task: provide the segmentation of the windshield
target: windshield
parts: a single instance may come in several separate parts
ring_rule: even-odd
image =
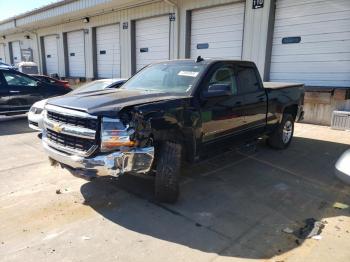
[[[189,91],[192,87],[194,82],[204,66],[199,64],[169,63],[162,63],[149,66],[142,70],[122,86],[122,89],[135,90],[149,90],[154,91],[167,92],[184,93]]]
[[[71,92],[72,93],[74,94],[79,93],[95,91],[103,90],[104,89],[108,86],[114,82],[111,80],[97,80],[99,81],[95,81],[85,84]]]

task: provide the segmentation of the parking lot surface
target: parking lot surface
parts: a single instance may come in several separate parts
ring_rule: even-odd
[[[332,130],[327,127],[302,124],[296,124],[295,137],[289,149],[282,151],[271,150],[262,141],[255,147],[226,150],[192,166],[184,167],[180,200],[172,206],[154,202],[152,180],[127,176],[118,179],[102,178],[89,181],[72,176],[68,171],[50,166],[35,132],[28,130],[25,117],[0,118],[0,261],[249,261],[350,261],[350,209],[335,209],[332,205],[336,202],[350,204],[350,188],[334,177],[334,164],[341,153],[350,147],[350,132]],[[282,232],[286,227],[296,230],[303,226],[303,221],[308,218],[320,219],[325,225],[320,239],[298,240],[295,235]]]

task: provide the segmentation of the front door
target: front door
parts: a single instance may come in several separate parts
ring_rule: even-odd
[[[241,131],[244,124],[244,113],[243,115],[244,100],[243,95],[238,95],[237,81],[234,69],[230,63],[217,63],[209,72],[206,83],[202,90],[203,91],[207,90],[210,85],[215,84],[227,84],[231,86],[232,95],[227,97],[209,98],[202,98],[201,103],[201,113],[203,133],[203,142],[208,142],[233,135]]]
[[[31,105],[38,101],[43,99],[45,94],[40,86],[39,82],[23,74],[17,72],[9,71],[3,71],[3,77],[7,85],[7,88],[9,93],[9,97],[8,101],[9,111],[25,111],[29,109]]]

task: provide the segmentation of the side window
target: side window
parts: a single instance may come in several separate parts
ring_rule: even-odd
[[[259,85],[259,81],[257,77],[254,69],[250,67],[238,67],[238,71],[237,73],[239,84],[239,93],[247,93],[254,92],[258,91],[260,87]]]
[[[9,86],[24,86],[33,87],[37,86],[37,81],[23,75],[14,73],[12,72],[3,72],[3,75],[6,81]]]
[[[235,73],[232,67],[226,65],[219,68],[215,71],[210,79],[209,84],[209,86],[213,84],[226,84],[230,85],[232,92],[234,95],[237,94],[238,90],[237,89],[237,83]]]

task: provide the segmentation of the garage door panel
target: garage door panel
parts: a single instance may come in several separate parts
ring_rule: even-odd
[[[276,8],[276,15],[271,62],[270,79],[280,81],[294,79],[303,81],[308,85],[318,84],[324,86],[349,86],[349,79],[345,76],[350,74],[350,1],[346,0],[320,1],[286,0],[278,0]],[[301,36],[301,43],[282,44],[283,37]]]
[[[191,43],[190,47],[191,53],[191,57],[194,58],[200,55],[206,58],[216,58],[220,57],[223,58],[240,59],[242,51],[243,26],[244,22],[244,3],[236,3],[238,4],[233,4],[197,10],[192,11],[191,22]]]
[[[160,41],[158,40],[164,40],[164,35],[168,33],[160,33],[162,34],[153,34],[142,36],[137,36],[137,39],[140,41],[147,41],[147,43],[159,42]],[[169,42],[161,41],[160,42],[161,43],[163,44],[161,45],[167,45],[168,43]]]
[[[213,41],[213,38],[209,35],[193,35],[192,38],[193,45],[195,45],[197,43],[201,43],[206,42],[204,43],[211,42],[209,43],[218,42],[241,42],[243,38],[241,32],[231,32],[229,38],[227,33],[217,33],[215,38]],[[227,41],[227,39],[235,39],[233,40]]]
[[[235,14],[229,13],[230,10],[228,10],[228,13],[227,15],[220,15],[220,12],[218,15],[214,16],[210,14],[202,18],[194,17],[193,21],[192,19],[192,24],[202,24],[206,26],[211,25],[209,26],[213,26],[215,22],[220,22],[221,24],[225,24],[229,25],[234,24],[241,24],[244,17],[244,15],[243,13],[239,14]]]
[[[240,15],[244,14],[244,8],[237,8],[232,8],[232,5],[221,5],[223,6],[219,6],[210,8],[204,8],[197,11],[200,11],[196,13],[192,21],[205,20],[213,18],[218,18],[226,16],[233,18],[232,15],[237,16],[235,15]],[[245,5],[243,4],[234,4],[236,5],[235,7],[238,5],[241,7]]]
[[[328,54],[324,54],[316,56],[313,54],[292,55],[282,55],[278,57],[278,63],[295,62],[316,62],[320,61],[321,62],[325,60],[330,61],[346,61],[350,60],[350,54],[348,53],[332,53]],[[277,59],[276,57],[273,59]]]
[[[294,72],[298,73],[302,72],[315,73],[329,73],[327,72],[334,73],[345,73],[349,71],[350,65],[350,61],[326,61],[322,62],[318,61],[318,62],[298,62],[276,63],[272,63],[271,68],[274,73],[279,72],[288,72],[292,73]]]
[[[214,48],[206,51],[205,56],[205,57],[218,58],[227,58],[224,56],[217,55],[220,54],[228,54],[227,57],[228,55],[230,59],[236,59],[240,60],[241,58],[241,47],[234,48],[230,47],[232,48]],[[203,52],[200,50],[195,49],[193,53],[193,57],[196,57],[200,55],[203,56]]]
[[[169,16],[162,16],[158,17],[150,18],[139,20],[135,22],[135,41],[136,46],[135,50],[136,66],[136,71],[148,64],[169,59],[169,45],[170,25]]]
[[[241,41],[237,41],[233,42],[229,41],[225,41],[220,42],[206,42],[209,46],[210,49],[230,48],[236,48],[240,49],[242,44]],[[191,48],[194,49],[198,46],[195,45],[191,45]]]
[[[344,32],[348,32],[349,28],[350,18],[349,19],[320,22],[314,23],[311,27],[309,22],[309,24],[301,24],[286,26],[276,26],[275,29],[275,36],[283,36],[286,34],[291,34],[293,33],[299,35],[310,35],[325,34],[325,32],[329,33]]]
[[[309,16],[326,13],[341,12],[341,11],[350,10],[350,7],[348,6],[349,0],[336,0],[328,1],[328,0],[321,3],[319,1],[313,2],[305,1],[302,5],[302,9],[300,8],[301,4],[297,2],[292,1],[294,4],[289,6],[282,4],[286,1],[283,1],[277,4],[279,11],[276,15],[276,19],[302,16],[306,15]]]
[[[84,54],[85,47],[84,32],[82,31],[75,31],[73,32],[68,32],[67,35],[68,60],[69,66],[69,75],[72,77],[85,77],[85,52]]]
[[[341,41],[327,42],[315,43],[293,44],[279,44],[273,46],[273,51],[272,56],[285,55],[308,54],[322,55],[325,54],[336,54],[342,52],[346,54],[350,52],[349,49],[350,41],[348,40],[346,41]]]
[[[53,35],[49,36],[45,36],[44,39],[45,60],[46,66],[46,72],[48,75],[53,74],[58,74],[58,42],[57,37],[56,35]]]
[[[97,56],[96,54],[97,62],[97,72],[98,78],[109,78],[120,77],[120,31],[118,23],[117,24],[109,25],[96,28],[96,44]]]
[[[331,33],[319,35],[316,40],[314,35],[307,35],[301,36],[302,38],[302,42],[305,43],[316,43],[320,42],[339,41],[343,41],[350,40],[350,30],[349,32]],[[282,45],[282,37],[275,37],[273,40],[273,44],[276,45]]]
[[[304,25],[304,24],[317,23],[332,22],[332,20],[330,20],[328,12],[324,14],[322,14],[310,16],[305,16],[289,18],[280,19],[280,21],[277,21],[279,25],[279,27],[288,26],[291,24]],[[337,12],[337,19],[335,20],[346,20],[350,19],[350,10],[347,11]]]
[[[345,81],[350,81],[350,75],[346,73],[338,72],[328,73],[330,72],[324,73],[297,73],[275,72],[277,73],[272,73],[274,74],[274,78],[279,79],[288,79],[286,78],[294,79],[298,79],[298,76],[300,79],[309,80],[315,79],[322,80],[336,80],[340,78],[344,80]]]

